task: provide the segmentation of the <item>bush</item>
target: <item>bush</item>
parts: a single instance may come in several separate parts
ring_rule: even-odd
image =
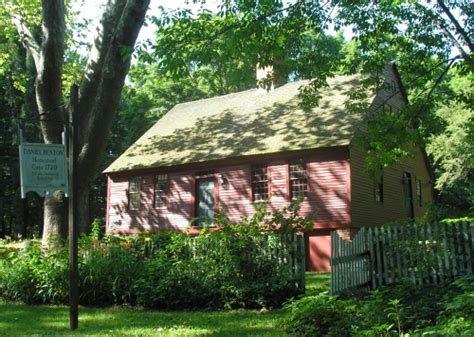
[[[17,301],[28,303],[63,303],[67,300],[68,292],[68,269],[67,252],[64,250],[61,242],[56,243],[57,251],[53,254],[46,254],[42,252],[39,243],[35,242],[25,241],[25,245],[17,254],[13,254],[8,258],[0,262],[0,297],[6,300]]]
[[[355,307],[353,302],[338,299],[323,293],[316,296],[308,296],[289,303],[285,307],[289,314],[284,323],[286,331],[291,334],[297,336],[349,336],[351,332],[351,328],[354,321]]]
[[[86,305],[140,305],[152,308],[179,309],[212,308],[248,308],[280,306],[287,299],[300,293],[289,259],[291,255],[297,254],[293,245],[287,244],[288,234],[306,228],[312,221],[297,216],[298,207],[293,205],[281,212],[271,214],[261,207],[252,218],[246,219],[239,225],[231,224],[224,216],[220,215],[221,228],[212,232],[205,228],[195,239],[184,233],[166,232],[123,237],[107,236],[101,239],[97,229],[89,237],[82,237],[79,242],[79,291],[80,303]],[[20,301],[30,303],[65,303],[67,299],[68,269],[68,255],[63,243],[58,243],[54,254],[47,254],[35,243],[0,263],[0,297],[6,300]],[[276,226],[278,220],[283,226]]]
[[[394,285],[372,291],[368,295],[348,301],[323,294],[316,296],[309,296],[291,302],[284,307],[288,313],[283,323],[287,332],[297,336],[400,336],[404,335],[425,336],[474,336],[474,275],[469,275],[457,279],[448,285],[414,285],[409,283]]]
[[[467,275],[456,280],[452,283],[448,290],[444,295],[441,303],[442,309],[436,319],[437,324],[431,327],[416,330],[418,333],[431,336],[474,336],[474,275]]]
[[[79,260],[79,297],[82,304],[88,305],[135,304],[136,300],[135,282],[142,277],[144,266],[144,261],[131,250],[127,248],[126,243],[118,240],[111,240],[107,243],[103,243],[85,238],[83,238],[80,245]]]

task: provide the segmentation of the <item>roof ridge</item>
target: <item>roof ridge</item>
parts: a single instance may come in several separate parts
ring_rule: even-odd
[[[251,88],[253,89],[249,89],[228,94],[215,96],[203,98],[186,102],[179,103],[174,106],[184,105],[193,104],[198,102],[205,101],[218,98],[233,96],[240,95],[244,93],[258,90],[255,88]]]
[[[173,108],[169,110],[171,111],[174,107],[179,106],[191,104],[194,104],[198,102],[210,100],[214,99],[227,97],[241,95],[254,91],[258,92],[259,88],[255,87],[257,88],[253,88],[236,92],[220,95],[209,97],[202,98],[195,100],[175,104]],[[284,87],[288,85],[292,85],[309,81],[310,80],[304,79],[288,82],[274,89],[267,92],[268,93],[270,93]]]

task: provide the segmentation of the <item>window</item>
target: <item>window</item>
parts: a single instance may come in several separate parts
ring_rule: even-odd
[[[378,202],[383,203],[384,200],[383,195],[383,176],[381,175],[375,180],[374,187],[374,191],[375,201]]]
[[[253,165],[251,171],[251,177],[252,191],[253,201],[263,201],[268,200],[269,195],[268,192],[268,180],[267,165],[263,164]]]
[[[141,177],[131,177],[129,183],[129,209],[133,210],[134,209],[139,209],[140,205],[140,199],[141,181]]]
[[[417,179],[416,184],[416,194],[417,202],[419,207],[422,207],[422,187],[421,180],[419,179]]]
[[[165,207],[166,195],[167,177],[168,179],[167,174],[160,174],[155,176],[154,187],[154,207],[156,208],[160,208]]]
[[[303,197],[307,195],[308,189],[307,174],[306,163],[300,163],[296,164],[289,164],[289,178],[290,198],[295,199],[299,197]]]

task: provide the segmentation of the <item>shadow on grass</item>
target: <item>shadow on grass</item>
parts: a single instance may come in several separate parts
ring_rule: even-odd
[[[246,310],[219,312],[165,312],[118,308],[80,308],[79,329],[73,334],[86,335],[147,335],[170,336],[272,336],[286,336],[279,324],[284,314],[280,311],[259,312]],[[0,335],[62,335],[71,333],[68,327],[68,308],[64,306],[51,306],[43,305],[39,306],[8,304],[0,304]]]

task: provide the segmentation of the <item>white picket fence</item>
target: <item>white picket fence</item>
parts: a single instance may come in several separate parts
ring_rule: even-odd
[[[331,235],[332,242],[331,275],[331,293],[335,294],[347,292],[364,291],[404,280],[410,280],[415,284],[435,284],[447,282],[458,276],[474,273],[474,223],[460,221],[455,223],[436,223],[420,225],[412,223],[400,226],[366,227],[362,228],[350,241],[344,240],[334,231]]]

